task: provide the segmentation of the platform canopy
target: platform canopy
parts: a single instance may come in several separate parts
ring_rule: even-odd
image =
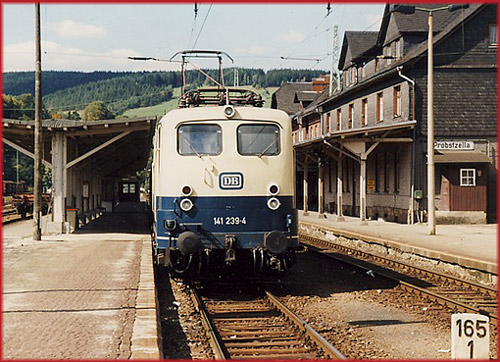
[[[99,171],[102,176],[126,177],[145,167],[151,147],[152,137],[157,117],[144,117],[140,118],[120,119],[94,121],[54,120],[42,120],[43,154],[44,164],[50,166],[52,159],[51,149],[53,136],[57,133],[62,133],[66,136],[69,147],[75,151],[69,152],[67,162],[68,168],[76,164],[75,160],[87,160],[92,168]],[[28,156],[33,157],[34,151],[34,121],[25,121],[9,119],[3,119],[3,139],[4,143],[15,148]]]
[[[156,124],[156,117],[146,117],[95,121],[53,120],[42,120],[42,156],[44,164],[52,169],[52,218],[47,229],[52,233],[68,232],[67,219],[67,208],[77,209],[81,216],[91,215],[97,210],[101,210],[106,204],[113,208],[116,203],[120,180],[137,178],[138,173],[146,168],[152,145],[152,139]],[[33,158],[34,158],[34,121],[27,121],[4,119],[2,142]]]

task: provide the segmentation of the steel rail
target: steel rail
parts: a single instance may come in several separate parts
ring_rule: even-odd
[[[312,244],[304,243],[311,247],[313,251],[319,252],[327,256],[350,264],[365,270],[370,271],[381,276],[398,282],[403,288],[435,301],[463,311],[476,313],[489,316],[493,324],[497,325],[497,315],[450,298],[435,292],[422,288],[418,286],[404,281],[400,277],[390,274],[398,271],[391,271],[375,270],[364,265],[360,262],[353,260],[349,260],[345,257],[325,253]],[[480,290],[489,295],[496,289],[474,283],[470,283],[456,278],[439,273],[431,272],[427,270],[404,263],[371,254],[344,246],[332,243],[306,235],[300,234],[301,239],[319,243],[320,245],[334,249],[346,250],[357,255],[371,257],[384,263],[392,265],[398,265],[404,268],[416,270],[424,271],[426,275],[430,275],[439,279],[447,280],[451,280],[461,285]],[[382,266],[377,267],[382,268]]]
[[[386,264],[399,266],[410,269],[416,272],[446,281],[453,281],[454,283],[478,290],[495,298],[497,294],[496,288],[480,284],[470,281],[465,281],[453,276],[427,270],[420,267],[392,259],[358,250],[350,247],[330,242],[299,233],[300,238],[316,242],[327,247],[338,249],[354,254],[370,256],[369,257],[380,261]]]
[[[282,303],[271,293],[269,291],[265,291],[266,294],[271,303],[275,306],[293,322],[298,328],[314,341],[319,348],[331,359],[340,360],[345,360],[346,358],[336,349],[322,336],[317,332],[307,323],[297,315],[289,309]]]
[[[302,335],[298,340],[303,340],[304,337],[309,337],[309,343],[316,345],[317,350],[322,352],[326,358],[340,360],[347,359],[337,350],[323,337],[308,324],[284,305],[272,293],[265,291],[265,298],[262,305],[268,310],[273,310],[277,313],[281,314],[283,321],[288,320],[284,325],[291,323],[293,332],[292,332],[296,339],[298,335]],[[220,334],[214,321],[210,315],[210,308],[205,307],[205,302],[199,297],[195,288],[191,288],[191,297],[196,309],[200,314],[203,325],[209,335],[210,343],[216,358],[222,360],[231,359],[232,353],[224,343],[223,338],[224,333]],[[269,343],[285,347],[288,342],[280,341],[268,342],[262,341],[257,345],[265,348],[270,346]],[[288,358],[294,356],[293,348],[288,354]],[[308,358],[298,352],[294,353],[299,353],[298,358]],[[296,328],[301,331],[297,336]],[[236,355],[237,359],[245,357]],[[280,356],[276,355],[272,358],[280,358]],[[281,340],[284,337],[276,337]],[[255,351],[259,354],[259,348]],[[254,330],[255,326],[249,330]],[[242,311],[240,306],[239,312]],[[255,305],[253,310],[255,311]]]
[[[196,310],[200,313],[201,319],[204,326],[209,335],[210,344],[217,360],[225,360],[229,359],[228,353],[225,349],[222,344],[219,336],[216,329],[211,320],[203,302],[199,297],[195,290],[191,288],[191,297],[195,306]]]

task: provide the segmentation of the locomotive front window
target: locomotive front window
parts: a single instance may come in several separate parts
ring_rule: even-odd
[[[182,155],[195,155],[200,157],[202,155],[219,155],[222,151],[222,132],[220,126],[216,125],[183,125],[178,128],[178,152]]]
[[[278,155],[280,152],[280,131],[278,126],[274,125],[242,125],[238,127],[238,152],[242,155],[256,155],[260,157],[264,155],[268,156],[273,155]]]

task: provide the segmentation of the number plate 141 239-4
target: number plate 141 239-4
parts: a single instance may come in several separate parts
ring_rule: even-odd
[[[216,225],[246,225],[247,221],[246,222],[246,217],[213,217],[213,224]]]

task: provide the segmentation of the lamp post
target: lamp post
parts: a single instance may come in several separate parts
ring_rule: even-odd
[[[422,8],[409,5],[390,5],[389,12],[398,12],[406,14],[413,14],[416,10],[428,12],[428,62],[427,97],[427,190],[428,212],[428,235],[436,235],[435,210],[435,178],[434,155],[434,99],[433,95],[434,91],[433,86],[433,12],[444,10],[451,12],[460,9],[469,8],[468,4],[461,5],[451,5],[432,9],[428,8]]]

